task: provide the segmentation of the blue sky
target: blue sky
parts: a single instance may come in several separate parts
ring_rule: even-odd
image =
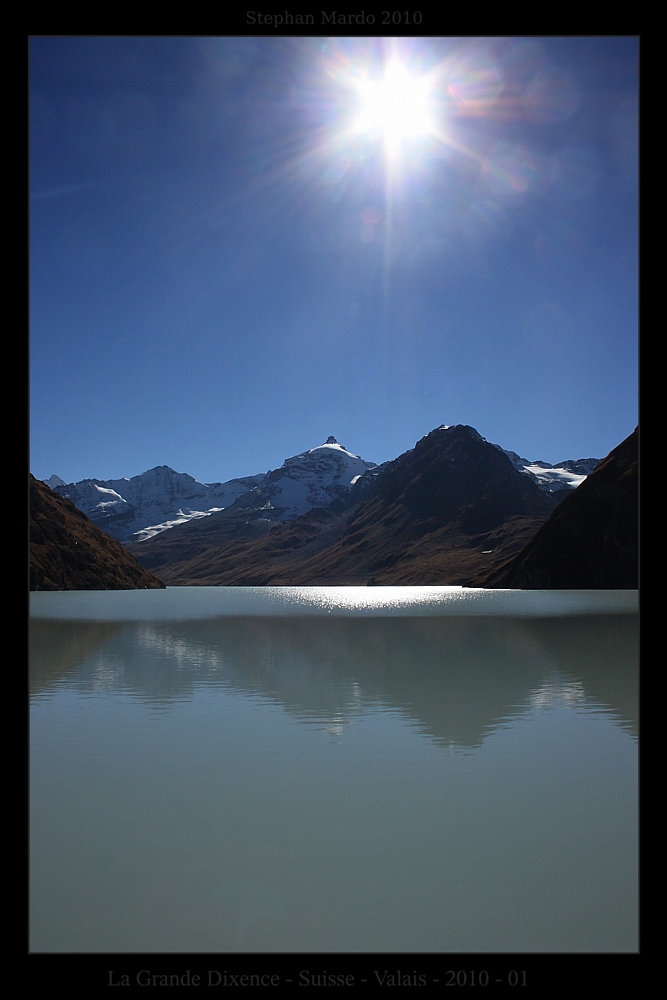
[[[377,463],[395,457],[439,424],[470,423],[486,438],[533,460],[602,457],[637,424],[637,136],[638,42],[632,38],[112,38],[32,38],[30,47],[31,151],[31,471],[41,479],[56,473],[66,481],[131,476],[163,463],[207,483],[265,471],[333,434],[349,449]]]

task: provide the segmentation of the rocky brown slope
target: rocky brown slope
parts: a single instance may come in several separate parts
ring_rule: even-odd
[[[68,500],[53,491],[30,475],[30,590],[109,590],[163,588],[164,584],[148,571],[118,542],[105,534]]]
[[[634,589],[638,587],[638,428],[608,455],[574,493],[568,495],[522,551],[506,565],[480,578],[476,585],[489,587],[527,589]]]

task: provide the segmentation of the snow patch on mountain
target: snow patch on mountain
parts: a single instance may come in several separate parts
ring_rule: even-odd
[[[134,533],[132,537],[132,541],[144,541],[162,532],[178,525],[186,523],[191,520],[205,517],[224,509],[223,507],[214,507],[206,511],[191,511],[186,513],[181,510],[178,511],[178,516],[165,522],[158,524],[149,526]]]
[[[601,461],[598,459],[588,459],[568,460],[553,466],[548,463],[537,460],[531,461],[520,456],[516,453],[502,448],[498,445],[494,445],[508,457],[516,470],[529,476],[540,488],[549,493],[569,492],[579,486],[594,470]]]
[[[542,464],[530,464],[523,467],[523,471],[531,475],[536,483],[551,492],[557,491],[563,489],[571,490],[577,488],[587,477],[584,475],[578,475],[565,468],[552,467],[546,470]]]

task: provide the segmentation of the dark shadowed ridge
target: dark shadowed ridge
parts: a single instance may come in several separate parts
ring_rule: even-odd
[[[314,510],[294,521],[248,537],[250,525],[235,514],[233,506],[200,522],[172,529],[155,538],[129,547],[142,564],[156,571],[170,585],[304,586],[318,585],[454,585],[467,583],[474,575],[498,567],[523,548],[558,503],[518,470],[501,450],[485,441],[471,426],[438,427],[407,452],[374,473],[360,501],[349,511]]]
[[[608,455],[578,488],[564,500],[521,552],[504,566],[477,581],[476,586],[503,588],[532,589],[632,589],[638,588],[638,428]]]
[[[103,532],[69,501],[30,475],[30,590],[109,590],[165,588],[164,584],[142,566],[120,543]]]

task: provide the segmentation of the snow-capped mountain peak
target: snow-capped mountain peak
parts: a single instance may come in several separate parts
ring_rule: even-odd
[[[327,439],[325,443],[309,450],[309,455],[322,449],[329,449],[342,452],[357,460],[360,457],[348,451],[345,446],[338,443],[334,436],[330,435]]]
[[[327,439],[325,443],[309,450],[308,452],[302,454],[313,454],[324,450],[325,451],[329,450],[341,453],[354,460],[360,460],[359,456],[347,450],[344,445],[339,444],[334,436],[330,435]],[[364,463],[372,467],[373,467],[373,463]]]
[[[279,469],[269,472],[262,483],[253,491],[253,495],[239,502],[251,501],[253,508],[270,512],[269,519],[280,521],[291,520],[314,508],[329,507],[332,501],[345,499],[351,486],[367,471],[376,467],[375,463],[367,462],[338,443],[331,435],[325,443],[287,459]]]

